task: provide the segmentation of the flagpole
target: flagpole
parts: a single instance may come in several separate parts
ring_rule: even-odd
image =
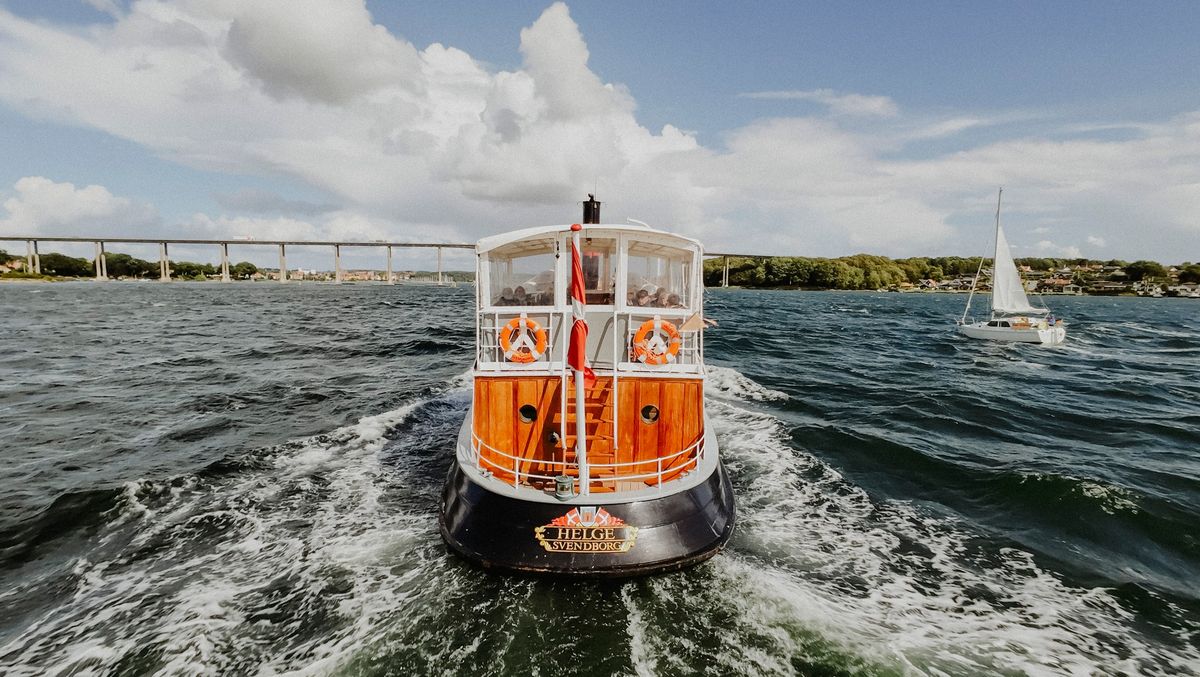
[[[585,374],[582,363],[574,368],[575,388],[576,439],[576,459],[579,470],[580,486],[580,495],[588,495],[590,491],[590,486],[587,457],[585,392]],[[573,267],[582,267],[580,243],[580,232],[583,227],[579,224],[574,224],[570,227],[573,232]],[[573,318],[574,322],[587,321],[583,314],[583,300],[572,297]]]

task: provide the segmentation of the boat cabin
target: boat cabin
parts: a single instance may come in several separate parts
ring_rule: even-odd
[[[477,246],[477,340],[470,442],[469,459],[479,474],[527,495],[539,494],[561,500],[594,494],[662,491],[664,486],[701,468],[705,445],[703,394],[702,247],[696,240],[640,226],[585,224],[579,234],[585,317],[587,325],[586,360],[596,377],[584,390],[585,463],[577,458],[575,374],[567,360],[575,311],[572,294],[572,227],[568,225],[526,229],[481,240]]]

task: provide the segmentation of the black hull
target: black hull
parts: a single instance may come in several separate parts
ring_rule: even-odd
[[[439,522],[443,538],[455,553],[486,568],[511,572],[582,577],[627,577],[678,570],[701,562],[718,553],[733,533],[735,518],[734,498],[728,475],[721,463],[704,482],[687,490],[663,496],[597,506],[603,510],[597,518],[584,513],[584,524],[563,525],[576,505],[525,501],[491,492],[470,480],[453,462],[443,493]]]

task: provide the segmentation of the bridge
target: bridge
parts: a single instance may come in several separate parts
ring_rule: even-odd
[[[386,279],[388,284],[394,284],[392,257],[394,249],[435,249],[437,253],[437,282],[443,283],[442,255],[443,249],[474,249],[475,245],[466,243],[429,243],[378,241],[313,241],[297,240],[213,239],[33,236],[13,236],[0,234],[0,242],[26,242],[26,270],[41,274],[39,243],[49,242],[93,244],[96,252],[94,263],[96,280],[107,280],[106,244],[157,244],[159,249],[159,280],[170,281],[171,273],[168,257],[169,245],[209,245],[219,247],[222,282],[231,282],[228,248],[230,244],[241,246],[273,246],[278,248],[280,282],[289,282],[286,254],[288,246],[319,247],[332,247],[335,267],[335,282],[342,283],[341,248],[386,248]],[[770,258],[766,255],[721,253],[705,252],[707,258],[723,258],[724,267],[721,287],[728,287],[729,258]]]

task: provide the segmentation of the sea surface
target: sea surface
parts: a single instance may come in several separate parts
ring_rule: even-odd
[[[483,573],[448,553],[438,534],[436,508],[458,428],[467,408],[474,327],[470,287],[85,283],[0,285],[0,672],[4,675],[798,675],[1200,675],[1200,302],[1185,299],[1049,298],[1053,310],[1070,323],[1067,344],[1055,348],[968,341],[952,331],[966,297],[949,295],[710,290],[707,313],[721,322],[707,337],[709,408],[738,499],[739,525],[727,551],[689,571],[623,582],[595,583],[513,578]]]

